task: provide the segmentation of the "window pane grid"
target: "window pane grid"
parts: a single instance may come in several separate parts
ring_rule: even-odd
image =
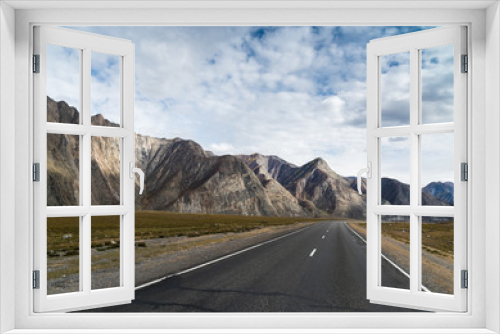
[[[78,34],[63,28],[45,27],[34,27],[34,53],[40,55],[40,74],[34,75],[35,119],[34,162],[40,163],[40,184],[35,184],[34,255],[34,270],[40,270],[40,289],[34,291],[34,312],[40,312],[79,309],[97,305],[130,301],[134,297],[133,274],[133,223],[133,182],[124,177],[126,162],[133,161],[134,130],[133,125],[133,99],[134,47],[132,43],[96,35]],[[91,216],[120,216],[120,250],[120,255],[114,254],[114,265],[119,261],[120,279],[118,284],[105,282],[103,287],[120,286],[116,288],[92,292]],[[118,138],[120,149],[119,177],[120,193],[126,185],[126,191],[117,206],[91,207],[92,146],[91,137],[107,137]],[[105,122],[92,122],[92,111],[107,111],[109,105],[91,110],[91,98],[103,102],[107,93],[106,82],[90,84],[94,74],[90,72],[96,65],[100,68],[114,66],[115,72],[113,84],[110,88],[115,95],[113,113],[120,116],[110,120],[115,124]],[[64,194],[75,194],[71,200],[61,201],[61,196],[52,200],[53,206],[47,206],[47,159],[52,165],[51,174],[54,185],[64,185]],[[92,51],[113,54],[118,53],[114,59],[100,64],[91,64]],[[47,157],[48,135],[50,140],[50,147],[56,147],[55,153]],[[70,83],[68,89],[61,85],[62,81]],[[70,145],[75,138],[79,138],[77,145]],[[48,264],[52,275],[47,277]],[[61,57],[64,61],[54,61]],[[73,183],[78,186],[68,187]]]
[[[444,276],[439,271],[439,265],[428,259],[433,256],[428,252],[440,252],[428,245],[433,243],[431,233],[425,234],[433,226],[428,224],[439,223],[445,219],[452,220],[455,215],[455,210],[453,206],[445,207],[424,203],[422,197],[422,164],[423,147],[422,140],[424,136],[451,134],[455,133],[455,125],[454,121],[437,122],[426,124],[422,122],[422,96],[421,73],[416,65],[421,65],[421,50],[414,49],[410,53],[410,65],[411,69],[409,125],[383,127],[381,120],[383,116],[383,107],[379,105],[378,122],[377,127],[370,132],[378,142],[378,199],[373,211],[378,217],[378,229],[380,237],[378,248],[380,261],[378,277],[379,287],[386,288],[408,289],[413,294],[433,292],[453,294],[453,269],[447,271]],[[410,179],[408,183],[410,190],[409,205],[399,205],[397,209],[390,205],[382,205],[382,182],[383,174],[382,140],[392,140],[409,136],[410,140],[409,150],[410,156]],[[402,259],[388,259],[386,252],[390,252],[391,245],[386,234],[400,234],[398,230],[408,230],[408,252],[411,248],[412,259],[409,255],[404,262]],[[393,265],[398,266],[399,261],[410,279],[409,287],[399,283],[389,282],[386,276],[384,284],[384,275],[389,277],[390,270],[384,267],[385,261],[392,261]],[[408,223],[401,223],[397,226],[389,227],[384,225],[384,217],[407,217]],[[436,283],[434,277],[441,275],[449,280],[451,274],[451,283],[441,284]],[[425,137],[428,142],[430,138],[438,138],[434,137]],[[379,96],[379,103],[383,97]],[[453,252],[452,248],[448,252]],[[379,67],[381,62],[379,58]]]
[[[78,232],[65,233],[61,238],[68,238],[75,235],[79,237],[78,250],[58,249],[59,241],[53,245],[52,239],[48,238],[47,249],[48,260],[57,258],[53,255],[63,252],[65,256],[71,252],[76,253],[79,260],[75,262],[78,269],[71,267],[67,274],[63,273],[59,279],[58,272],[52,273],[54,277],[47,287],[50,299],[71,298],[75,295],[93,293],[93,288],[109,288],[120,289],[123,285],[123,255],[122,246],[124,222],[123,216],[130,213],[130,207],[123,206],[124,158],[123,143],[124,139],[134,135],[133,130],[123,128],[121,124],[109,124],[97,121],[99,116],[91,117],[89,100],[90,96],[88,87],[90,82],[88,73],[89,55],[88,50],[84,50],[80,54],[79,76],[80,84],[77,88],[80,94],[76,112],[80,112],[77,122],[64,122],[58,123],[47,121],[45,125],[45,133],[49,136],[58,136],[62,138],[77,137],[79,145],[77,175],[79,187],[77,197],[78,205],[61,206],[57,205],[45,207],[46,216],[50,221],[75,219],[79,221]],[[91,205],[92,177],[92,138],[102,138],[106,141],[114,142],[113,138],[118,140],[118,199],[117,205],[107,205],[95,206]],[[118,240],[104,240],[107,236],[102,237],[106,251],[101,253],[109,252],[108,247],[117,248],[108,260],[105,255],[98,255],[98,261],[96,266],[96,251],[92,245],[93,235],[97,231],[92,229],[92,217],[101,217],[101,220],[111,219],[113,216],[118,217]],[[112,270],[109,266],[118,268],[118,272],[112,274],[113,278],[109,278],[109,274],[99,272]],[[65,287],[58,287],[58,282],[65,279],[67,283]],[[76,279],[73,271],[78,271]],[[120,83],[119,88],[120,96],[122,92]],[[120,72],[122,57],[120,58]],[[121,105],[119,107],[121,116]],[[64,259],[63,263],[68,261]],[[74,257],[73,253],[69,254]]]
[[[382,288],[394,288],[408,290],[412,293],[429,292],[444,294],[453,294],[454,278],[453,270],[454,262],[454,229],[453,217],[443,215],[438,217],[431,214],[410,214],[386,215],[378,215],[378,229],[380,237],[379,245],[379,270],[378,285]],[[391,278],[391,273],[396,269],[406,275],[409,281]],[[410,254],[410,249],[418,246],[417,256],[412,258]]]
[[[367,102],[368,162],[372,163],[372,178],[367,180],[368,186],[367,202],[369,274],[368,295],[370,299],[381,303],[413,305],[426,310],[466,311],[467,290],[460,288],[460,270],[467,269],[466,254],[466,183],[460,181],[460,164],[467,161],[466,85],[467,76],[460,73],[460,54],[466,54],[466,30],[462,27],[451,28],[439,28],[432,32],[412,34],[398,40],[385,39],[369,43],[368,48]],[[382,284],[383,236],[381,216],[410,216],[410,290],[395,288]],[[399,154],[394,155],[394,168],[389,164],[382,165],[381,140],[385,138],[410,136],[410,177],[397,168]],[[387,80],[382,76],[398,71],[402,73],[404,63],[397,61],[384,73],[383,69],[384,59],[393,59],[386,54],[395,54],[409,50],[410,75],[397,80],[398,88],[391,91],[383,88]],[[410,203],[396,207],[381,204],[389,198],[381,196],[382,177],[386,174],[405,176],[402,184],[398,184],[392,191],[399,194],[394,204],[405,204],[400,195],[410,193]],[[392,114],[387,102],[409,101],[410,110],[408,118],[407,106],[400,103]],[[398,124],[383,123],[384,112],[386,118],[397,115]],[[406,161],[408,152],[399,157]],[[453,152],[453,164],[449,163],[451,152]],[[397,147],[386,147],[397,152]],[[446,136],[453,140],[441,140]],[[392,94],[399,89],[401,94]],[[383,167],[386,173],[381,175]],[[425,194],[421,195],[425,185]],[[452,243],[458,245],[454,249]],[[409,98],[407,91],[410,86]]]

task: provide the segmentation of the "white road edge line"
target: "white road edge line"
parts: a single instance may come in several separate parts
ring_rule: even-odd
[[[313,257],[317,249],[315,248],[310,254],[310,255],[308,256]]]
[[[403,269],[396,264],[391,260],[388,258],[383,254],[381,254],[382,258],[383,258],[389,263],[392,265],[403,274],[410,279],[410,275]],[[345,226],[349,229],[357,236],[366,244],[366,240],[359,234],[355,231],[345,222],[344,221]],[[426,292],[431,292],[428,288],[423,285],[422,286],[423,290]]]
[[[233,253],[229,254],[213,260],[207,262],[185,270],[172,274],[163,277],[141,285],[134,288],[138,290],[155,284],[172,277],[181,275],[201,268],[237,255],[243,253],[261,246],[295,234],[301,232],[314,226],[312,225],[301,229],[269,240]]]

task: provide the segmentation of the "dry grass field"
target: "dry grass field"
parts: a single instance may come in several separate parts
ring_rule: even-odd
[[[446,256],[452,256],[453,252],[454,228],[454,224],[452,220],[438,223],[422,223],[422,239],[423,249],[431,253]],[[396,222],[394,223],[383,223],[382,228],[382,234],[384,235],[405,243],[409,243],[409,222]],[[350,220],[350,223],[354,223],[361,227],[362,232],[366,230],[366,223],[361,221]],[[366,236],[365,231],[362,236]]]
[[[158,258],[166,254],[197,247],[202,247],[215,243],[209,235],[226,235],[217,237],[217,242],[223,242],[232,239],[236,235],[251,231],[252,235],[259,234],[259,230],[268,233],[270,228],[291,226],[303,222],[312,222],[320,219],[227,215],[183,214],[160,211],[136,211],[135,223],[136,261],[143,261],[150,258]],[[64,218],[49,218],[47,222],[47,231],[48,243],[47,248],[48,266],[49,294],[56,293],[77,291],[78,287],[79,253],[79,217],[66,217]],[[92,277],[116,277],[108,280],[92,279],[92,289],[111,287],[116,286],[116,280],[119,276],[120,216],[100,216],[91,218]],[[178,239],[182,241],[173,243],[171,239]]]
[[[135,239],[140,247],[140,242],[148,239],[185,236],[190,237],[219,233],[239,233],[266,227],[293,224],[299,222],[319,220],[308,218],[291,218],[252,216],[224,215],[183,214],[160,211],[137,211],[135,219]],[[76,255],[79,250],[79,217],[64,217],[62,218],[47,218],[48,257],[54,257]],[[99,250],[105,250],[119,247],[120,239],[119,216],[101,216],[93,217],[91,222],[92,248]]]
[[[454,225],[453,220],[449,220],[436,223],[422,223],[422,282],[430,291],[449,294],[453,294],[453,253]],[[384,222],[382,225],[382,253],[409,273],[409,253],[410,231],[408,222]],[[366,222],[353,220],[349,220],[349,225],[366,239]]]

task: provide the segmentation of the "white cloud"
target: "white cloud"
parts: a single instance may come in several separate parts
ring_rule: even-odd
[[[170,138],[179,137],[193,140],[217,154],[253,153],[274,154],[299,165],[320,156],[327,160],[332,169],[343,175],[353,175],[366,165],[366,62],[365,47],[369,40],[396,34],[407,28],[366,27],[283,27],[267,28],[245,27],[80,27],[79,29],[133,40],[136,47],[136,106],[135,110],[136,130],[142,134]],[[404,84],[404,64],[391,68],[391,79],[383,82],[389,94],[386,98],[393,111],[398,109],[394,102],[406,99]],[[107,110],[114,106],[106,99],[116,87],[100,83],[93,110]],[[60,96],[69,96],[71,87],[59,86]],[[111,75],[112,66],[102,65],[99,71]],[[61,79],[68,80],[64,69],[60,69]],[[439,77],[431,79],[439,84]]]
[[[80,68],[80,54],[79,50],[53,45],[47,45],[47,95],[58,101],[65,101],[71,106],[80,109],[80,76],[79,72]]]
[[[91,57],[91,67],[92,73],[98,73],[98,75],[92,75],[91,80],[91,114],[101,114],[106,118],[113,122],[121,124],[120,113],[121,108],[120,103],[120,91],[121,87],[120,82],[120,59],[118,56],[92,52]]]
[[[223,142],[219,143],[214,143],[209,145],[209,149],[218,155],[229,154],[234,154],[234,151],[235,147],[228,143]]]
[[[326,110],[330,112],[330,115],[336,123],[343,123],[344,121],[344,115],[343,117],[344,111],[345,102],[341,97],[337,96],[330,96],[322,101],[322,104],[325,106]]]

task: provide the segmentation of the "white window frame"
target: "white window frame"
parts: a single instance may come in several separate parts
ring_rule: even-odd
[[[142,5],[135,2],[121,2],[122,6],[148,7],[165,7],[144,10],[128,9],[103,10],[102,7],[121,6],[115,2],[100,1],[56,2],[7,1],[0,4],[0,65],[1,75],[0,130],[0,242],[0,290],[1,296],[0,309],[1,331],[16,329],[14,333],[36,333],[38,328],[67,333],[86,328],[88,333],[98,333],[113,329],[117,332],[140,333],[146,328],[156,329],[160,332],[186,332],[179,329],[184,328],[198,333],[204,330],[215,332],[282,332],[286,330],[298,332],[346,332],[341,329],[365,333],[418,333],[441,332],[486,333],[499,332],[500,291],[499,282],[500,265],[499,258],[500,231],[497,223],[500,219],[500,178],[498,174],[500,138],[498,133],[500,100],[500,13],[497,1],[477,2],[471,1],[395,2],[373,1],[367,9],[365,1],[346,1],[319,2],[313,1],[220,3],[216,1],[179,3],[175,1],[163,3],[144,1]],[[405,314],[338,314],[161,314],[34,314],[30,284],[32,261],[30,254],[32,242],[32,184],[30,180],[31,170],[32,114],[30,60],[32,40],[32,26],[36,24],[63,25],[302,25],[432,25],[463,24],[469,27],[470,74],[468,79],[469,93],[469,149],[470,157],[469,208],[469,231],[468,262],[470,285],[468,292],[469,308],[467,313]],[[9,127],[15,128],[15,143],[8,137],[14,133]],[[15,81],[15,99],[8,95],[14,91],[11,85]],[[14,11],[10,6],[29,8]],[[15,204],[15,212],[5,209]],[[10,199],[15,189],[15,203]],[[71,8],[54,10],[63,5]]]
[[[462,312],[467,309],[467,290],[461,288],[461,270],[467,270],[467,240],[466,236],[467,220],[467,182],[461,180],[461,163],[467,163],[467,129],[466,125],[467,105],[467,73],[461,73],[461,55],[467,54],[466,27],[458,26],[435,28],[418,32],[373,40],[367,46],[367,143],[368,166],[371,166],[371,178],[367,179],[367,295],[371,302],[389,305],[403,305],[425,310],[444,310]],[[421,218],[426,217],[454,217],[454,260],[453,281],[454,293],[449,295],[422,291],[422,261]],[[454,118],[452,123],[422,124],[421,50],[453,44],[453,110]],[[422,169],[421,154],[421,138],[426,135],[448,133],[453,134],[453,156],[455,200],[453,206],[422,206],[422,186],[420,177]],[[381,286],[382,268],[381,219],[383,215],[409,216],[409,225],[410,285],[408,290]],[[409,101],[409,125],[383,127],[381,103],[381,56],[396,54],[407,51],[409,55],[410,96]],[[410,171],[410,205],[382,205],[381,138],[407,136],[410,143]]]
[[[135,295],[135,254],[134,249],[135,215],[135,179],[130,178],[129,171],[135,164],[134,101],[135,90],[134,79],[134,44],[127,40],[61,28],[42,26],[34,26],[34,54],[39,54],[39,73],[33,74],[34,136],[34,161],[40,164],[39,170],[40,180],[33,185],[34,215],[33,225],[34,237],[34,270],[39,270],[39,289],[34,290],[34,312],[67,311],[79,310],[95,307],[130,303]],[[57,45],[79,50],[80,66],[80,104],[77,109],[81,111],[79,124],[52,123],[47,121],[47,45]],[[76,292],[47,295],[47,217],[75,217],[79,218],[80,237],[79,242],[79,290]],[[58,134],[77,135],[80,141],[79,192],[79,206],[47,206],[47,134]],[[119,57],[120,67],[120,127],[95,126],[91,125],[91,63],[92,51]],[[92,216],[113,216],[120,216],[120,261],[119,266],[120,286],[112,288],[91,290],[91,224]],[[91,141],[93,135],[120,139],[120,205],[91,205]]]

